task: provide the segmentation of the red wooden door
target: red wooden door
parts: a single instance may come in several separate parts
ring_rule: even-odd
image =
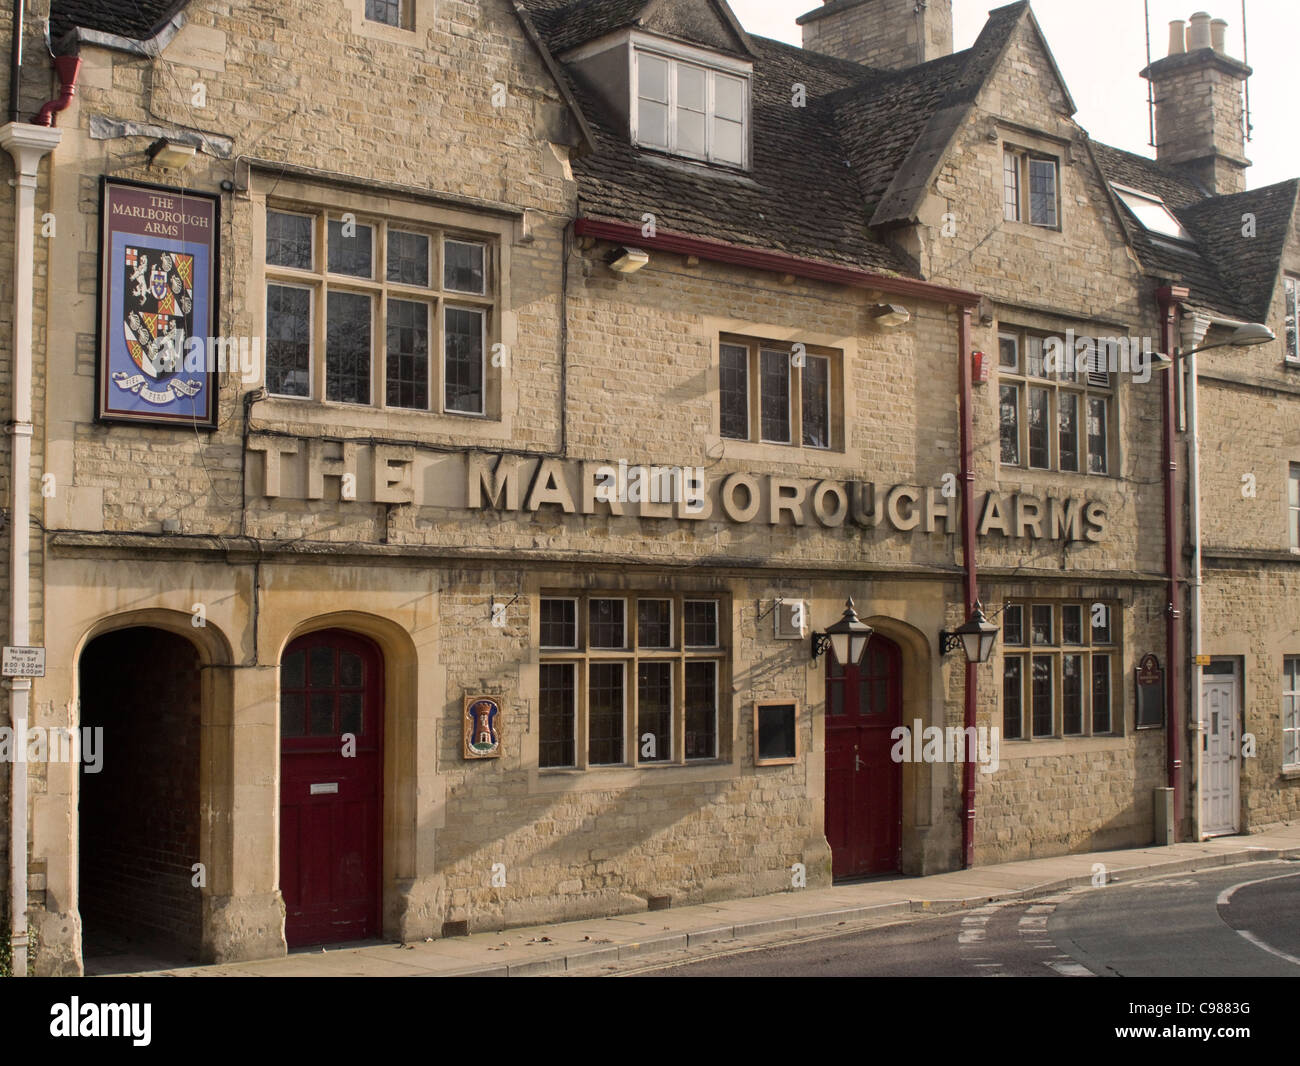
[[[382,658],[376,646],[364,638],[338,629],[314,632],[291,642],[281,662],[281,767],[280,884],[286,907],[286,939],[289,947],[376,937],[381,929],[382,699]]]
[[[863,666],[844,668],[828,657],[826,691],[826,781],[825,830],[832,853],[833,877],[850,877],[898,870],[901,841],[901,764],[891,759],[892,732],[901,722],[901,652],[896,644],[876,634],[871,638]]]

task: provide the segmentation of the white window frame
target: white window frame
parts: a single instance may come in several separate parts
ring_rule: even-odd
[[[578,597],[570,596],[548,596],[539,597],[543,600],[554,600],[572,603],[574,607],[574,643],[570,645],[552,645],[540,644],[541,634],[540,602],[539,606],[539,632],[538,636],[540,649],[544,651],[554,650],[565,651],[576,651],[582,644],[580,632],[580,610]]]
[[[1284,357],[1287,364],[1300,366],[1300,278],[1288,275],[1284,277],[1284,310],[1283,333]],[[1288,320],[1290,324],[1290,330],[1286,329]]]
[[[1300,463],[1289,463],[1287,489],[1288,493],[1287,508],[1290,546],[1293,551],[1300,551]]]
[[[1146,232],[1156,236],[1188,245],[1195,244],[1193,239],[1160,196],[1131,187],[1112,182],[1110,187]]]
[[[752,64],[734,60],[703,49],[693,48],[634,33],[629,40],[629,125],[632,142],[639,146],[702,162],[748,170],[751,166],[752,148]],[[681,64],[702,69],[706,75],[705,152],[701,154],[686,151],[677,146],[677,69]],[[640,59],[643,54],[667,62],[667,146],[644,141],[639,130],[640,95]],[[741,115],[742,160],[718,159],[714,150],[716,110],[716,79],[719,75],[732,77],[742,82]]]
[[[1282,687],[1282,753],[1283,769],[1289,771],[1300,771],[1300,656],[1285,656],[1283,664]],[[1288,762],[1288,753],[1293,757]]]

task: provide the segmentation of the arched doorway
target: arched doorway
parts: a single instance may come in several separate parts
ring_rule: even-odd
[[[280,885],[286,908],[286,940],[289,947],[376,937],[381,928],[383,661],[379,648],[369,639],[341,629],[325,629],[292,640],[282,656],[280,678],[281,772],[280,801]]]
[[[160,628],[137,626],[108,632],[91,640],[80,655],[78,684],[80,725],[78,904],[83,930],[83,958],[104,960],[99,968],[130,969],[132,956],[154,959],[197,960],[202,939],[202,878],[193,866],[200,861],[200,799],[201,693],[199,652],[189,640]]]
[[[863,665],[844,667],[828,656],[826,694],[825,830],[832,853],[832,876],[842,878],[897,871],[901,846],[902,766],[891,758],[892,731],[902,722],[902,653],[898,645],[878,633],[871,638]]]

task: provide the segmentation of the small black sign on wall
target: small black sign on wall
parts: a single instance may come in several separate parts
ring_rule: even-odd
[[[1136,728],[1158,728],[1164,725],[1165,711],[1165,672],[1154,654],[1146,654],[1135,672],[1136,714]]]
[[[755,766],[794,764],[798,758],[798,729],[797,724],[798,702],[790,700],[764,700],[754,702],[755,737]]]

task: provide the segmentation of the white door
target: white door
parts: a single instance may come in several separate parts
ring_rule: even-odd
[[[1233,834],[1238,831],[1239,796],[1240,740],[1238,728],[1239,682],[1235,660],[1215,660],[1202,668],[1201,729],[1201,794],[1202,798],[1201,827],[1203,836]]]

